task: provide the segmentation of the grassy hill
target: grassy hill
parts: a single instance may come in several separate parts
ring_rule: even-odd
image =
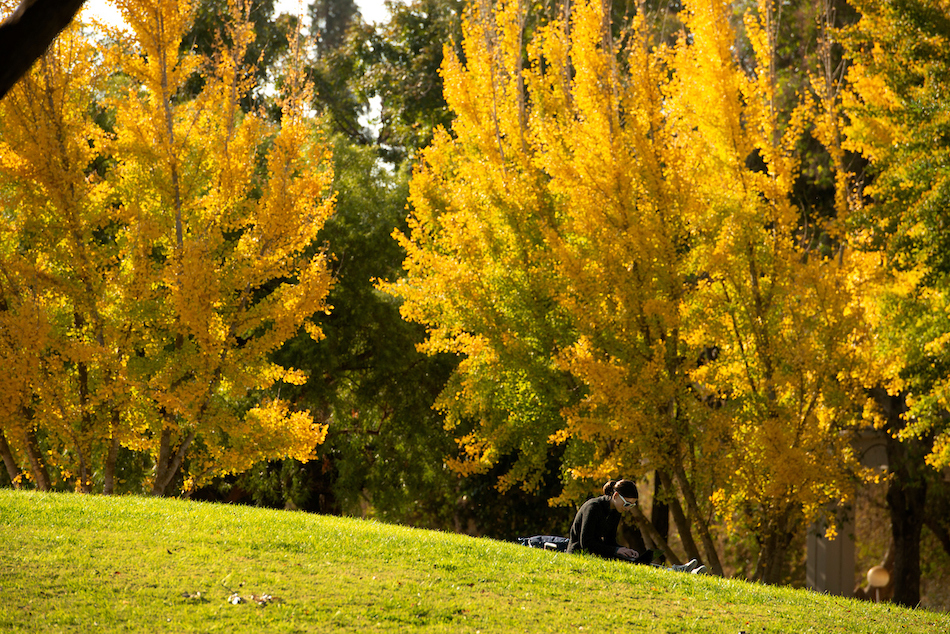
[[[718,633],[761,632],[921,633],[950,632],[950,615],[860,602],[803,591],[693,575],[575,555],[555,554],[502,542],[380,524],[370,521],[166,499],[26,493],[0,490],[0,632],[281,632],[381,631],[459,632],[701,632]]]

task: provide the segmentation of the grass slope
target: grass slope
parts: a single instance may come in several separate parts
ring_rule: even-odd
[[[0,632],[320,632],[335,631],[512,632],[762,632],[921,633],[950,632],[950,615],[853,601],[809,592],[685,574],[580,556],[550,553],[501,542],[343,518],[164,499],[26,493],[0,490]]]

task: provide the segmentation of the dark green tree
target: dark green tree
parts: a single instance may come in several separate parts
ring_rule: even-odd
[[[327,338],[317,344],[302,336],[280,354],[311,373],[311,381],[296,395],[331,425],[324,455],[332,462],[333,490],[343,510],[355,513],[363,502],[371,504],[379,516],[430,525],[443,523],[445,495],[454,485],[454,476],[443,466],[444,455],[452,449],[450,439],[443,433],[441,419],[430,405],[444,383],[453,362],[447,358],[429,358],[414,349],[424,333],[401,319],[396,301],[374,289],[373,279],[396,276],[403,254],[390,235],[394,228],[403,224],[406,179],[403,173],[391,173],[381,166],[373,148],[355,146],[342,139],[335,146],[337,217],[322,233],[334,257],[335,284],[329,301],[335,308],[322,323]]]
[[[353,86],[364,99],[378,98],[380,105],[380,128],[377,141],[381,156],[386,160],[396,164],[413,157],[417,150],[428,145],[437,126],[450,128],[451,116],[444,99],[440,71],[445,46],[458,47],[461,41],[462,0],[415,0],[407,3],[387,2],[392,17],[387,24],[376,27],[362,23],[355,28],[347,45],[346,55],[353,60]]]
[[[378,517],[446,528],[459,523],[454,517],[459,479],[443,463],[455,446],[443,430],[441,417],[431,406],[455,361],[450,358],[430,358],[415,351],[424,334],[418,326],[402,321],[396,301],[374,289],[374,279],[398,277],[404,255],[390,233],[405,225],[408,166],[393,170],[381,165],[373,133],[361,122],[375,93],[365,93],[358,80],[366,71],[365,60],[356,54],[375,29],[363,23],[352,0],[339,2],[318,1],[309,8],[316,45],[308,74],[315,86],[314,107],[324,114],[329,129],[335,134],[334,165],[338,213],[321,235],[334,259],[335,285],[328,301],[335,309],[323,320],[325,338],[317,344],[304,334],[287,345],[276,356],[310,373],[310,381],[292,396],[329,425],[329,435],[316,460],[305,465],[291,460],[260,465],[246,476],[219,483],[218,492],[203,492],[220,498],[222,488],[230,488],[229,496],[271,506],[290,506],[314,511],[359,513],[370,508]],[[441,86],[434,89],[441,104]]]
[[[373,28],[364,24],[361,16],[353,0],[316,0],[310,6],[311,30],[314,44],[314,55],[309,68],[309,78],[315,87],[314,106],[317,111],[323,113],[334,133],[342,134],[352,142],[361,145],[371,145],[374,141],[373,131],[366,127],[361,119],[369,114],[370,108],[368,97],[356,88],[361,69],[358,60],[351,52],[352,42],[359,39],[366,30]]]
[[[537,490],[529,494],[516,487],[500,493],[497,480],[516,462],[517,453],[488,473],[462,478],[446,464],[446,458],[456,454],[455,436],[445,431],[443,414],[431,406],[443,390],[457,361],[454,355],[427,356],[415,349],[424,338],[424,328],[401,319],[398,301],[374,288],[373,280],[398,278],[404,253],[390,235],[394,228],[404,229],[408,174],[382,168],[374,148],[355,145],[339,136],[334,150],[336,213],[320,235],[333,255],[336,283],[327,302],[334,308],[320,323],[326,337],[319,343],[302,334],[279,351],[276,361],[307,371],[311,378],[304,386],[294,387],[290,398],[329,425],[328,437],[310,463],[287,460],[261,464],[245,475],[218,484],[217,499],[227,496],[261,505],[330,513],[369,514],[383,520],[506,538],[544,532],[565,534],[573,512],[565,508],[551,509],[547,501],[560,493],[558,456],[552,453]]]
[[[351,25],[361,20],[361,15],[354,0],[316,0],[308,7],[311,21],[310,32],[316,43],[316,54],[319,59],[340,48],[344,43]]]

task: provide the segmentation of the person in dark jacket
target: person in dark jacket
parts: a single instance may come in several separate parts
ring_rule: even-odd
[[[608,481],[603,488],[604,495],[589,500],[580,507],[570,528],[567,552],[571,553],[581,551],[598,555],[605,558],[632,560],[639,558],[639,553],[632,549],[618,545],[616,541],[617,530],[623,513],[632,511],[639,499],[636,484],[629,480]]]
[[[624,479],[607,482],[603,488],[604,495],[589,500],[580,507],[571,526],[567,548],[567,553],[586,552],[610,559],[618,559],[640,563],[651,563],[654,554],[649,550],[642,555],[633,549],[618,545],[616,541],[617,530],[623,513],[632,513],[638,502],[638,492],[635,482]],[[705,574],[707,569],[694,559],[686,564],[670,566],[669,570],[699,574]]]

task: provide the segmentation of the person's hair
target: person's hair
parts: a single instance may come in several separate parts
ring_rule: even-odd
[[[604,495],[612,496],[614,493],[618,493],[625,498],[631,499],[635,499],[639,496],[635,482],[625,479],[608,481],[603,488]]]

